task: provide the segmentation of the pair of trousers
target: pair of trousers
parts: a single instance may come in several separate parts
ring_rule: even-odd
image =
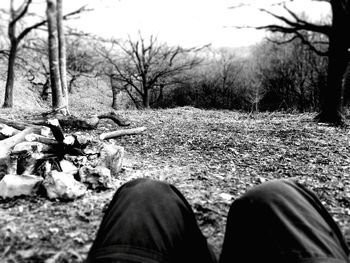
[[[265,183],[250,190],[232,203],[227,218],[224,241],[219,261],[221,263],[251,263],[256,262],[285,263],[343,263],[350,262],[348,258],[349,250],[340,230],[314,193],[297,183],[289,180],[277,180]],[[131,263],[185,263],[190,262],[213,263],[217,261],[199,228],[191,207],[179,190],[170,184],[149,179],[138,179],[127,183],[118,189],[107,209],[87,258],[86,262],[102,263],[106,262]]]

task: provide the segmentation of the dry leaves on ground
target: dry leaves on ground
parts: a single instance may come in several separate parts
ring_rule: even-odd
[[[145,134],[123,137],[113,141],[125,148],[127,153],[123,172],[117,177],[119,184],[138,177],[147,177],[166,181],[175,185],[187,198],[195,211],[200,227],[213,245],[216,253],[220,251],[225,228],[226,215],[231,201],[255,185],[277,178],[294,178],[314,190],[339,224],[350,241],[350,155],[348,130],[321,125],[312,121],[312,115],[273,113],[246,114],[228,111],[207,111],[188,107],[164,110],[126,111],[120,113],[132,120],[135,127],[144,126],[149,129]],[[68,203],[52,202],[40,197],[20,198],[9,201],[0,199],[0,262],[36,262],[35,260],[50,262],[82,262],[93,240],[103,214],[104,209],[113,196],[114,190],[105,192],[91,192],[81,199]],[[94,132],[96,136],[113,125],[107,120]]]

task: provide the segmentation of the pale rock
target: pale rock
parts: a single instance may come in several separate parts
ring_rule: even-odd
[[[52,136],[52,133],[50,128],[45,126],[44,126],[41,128],[40,135],[47,137]]]
[[[53,170],[48,174],[43,182],[43,186],[45,187],[47,194],[48,198],[53,199],[69,200],[73,200],[80,197],[84,195],[86,191],[86,186],[79,182],[74,179],[73,175],[61,172],[55,171]]]
[[[102,190],[108,189],[113,187],[111,173],[109,169],[103,166],[91,167],[89,166],[85,166],[80,168],[79,173],[80,181],[88,185],[88,187],[93,189]]]
[[[37,134],[32,133],[30,134],[29,134],[25,136],[25,140],[28,142],[32,142],[36,140],[37,136]]]
[[[6,137],[10,137],[18,133],[18,130],[17,130],[12,127],[5,125],[3,125],[3,127],[1,131],[2,134]]]
[[[74,176],[76,173],[77,175],[77,173],[79,169],[70,161],[64,159],[60,161],[60,166],[62,170],[63,173],[70,174]]]
[[[75,137],[71,135],[65,135],[64,138],[63,143],[67,145],[73,145],[75,141]]]
[[[88,135],[84,135],[79,133],[74,134],[76,135],[76,139],[79,144],[83,146],[85,146],[92,142],[93,141],[92,137]]]
[[[93,115],[86,120],[89,125],[93,126],[97,126],[99,122],[99,119],[97,115]]]
[[[123,147],[112,144],[106,144],[104,143],[101,150],[100,154],[100,160],[98,164],[99,165],[103,165],[109,169],[110,169],[112,177],[113,176],[115,176],[121,171],[123,162],[124,154],[124,149]]]
[[[4,176],[0,182],[0,196],[4,198],[10,198],[15,196],[26,195],[32,195],[36,193],[43,180],[43,178],[33,175],[22,175],[8,174]]]
[[[225,201],[227,203],[231,203],[234,197],[230,194],[225,193],[221,193],[220,195],[219,193],[219,197]]]

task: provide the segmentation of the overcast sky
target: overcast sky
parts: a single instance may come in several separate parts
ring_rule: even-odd
[[[257,7],[265,7],[271,9],[271,3],[280,2],[275,0],[158,0],[63,0],[63,4],[66,11],[71,11],[85,4],[95,10],[86,14],[82,14],[80,19],[69,22],[80,29],[89,32],[100,35],[106,38],[124,38],[129,35],[133,36],[140,30],[144,35],[149,34],[158,35],[158,39],[172,45],[193,46],[198,46],[211,43],[214,47],[227,46],[235,47],[253,44],[262,39],[265,35],[264,31],[235,29],[231,26],[245,26],[262,25],[273,21],[270,16],[257,11]],[[308,0],[296,0],[288,6],[294,10],[306,13],[314,19],[318,19],[330,12],[327,3],[318,3]],[[248,3],[252,6],[235,9],[228,9],[240,2]],[[6,6],[5,2],[9,3],[9,0],[0,0],[0,6]],[[275,12],[282,12],[273,6]],[[16,0],[20,2],[24,0]]]

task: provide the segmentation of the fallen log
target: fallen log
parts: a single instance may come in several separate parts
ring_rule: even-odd
[[[20,154],[23,152],[31,153],[31,154],[35,152],[35,153],[52,152],[54,148],[53,147],[52,145],[48,145],[40,142],[32,142],[24,141],[15,145],[11,151],[11,154]]]
[[[130,126],[131,122],[128,120],[119,115],[114,112],[111,112],[106,114],[102,114],[98,116],[97,116],[99,120],[104,119],[110,119],[116,123],[117,125],[122,126]]]
[[[49,145],[56,145],[59,143],[54,139],[52,139],[41,135],[35,134],[29,134],[25,136],[26,141],[31,142],[38,142]]]
[[[5,124],[14,128],[18,130],[22,130],[26,129],[28,126],[32,126],[29,124],[24,122],[18,121],[9,120],[1,118],[0,119],[0,123]]]
[[[71,115],[69,116],[58,116],[57,118],[61,126],[65,129],[74,129],[91,130],[97,128],[99,121],[99,119],[95,116],[89,118],[83,119],[81,119],[75,116]]]
[[[63,116],[65,115],[57,115],[52,118],[48,119],[48,115],[41,119],[25,122],[21,121],[17,121],[0,118],[0,124],[4,124],[14,128],[18,130],[23,130],[30,126],[47,126],[53,128],[48,125],[47,121],[54,118],[58,120],[60,126],[65,129],[78,129],[89,130],[96,129],[102,119],[109,119],[118,125],[123,127],[128,126],[132,123],[127,119],[114,112],[104,113],[105,114],[96,115],[86,118],[81,119],[73,115]]]
[[[20,132],[20,130],[16,129],[5,124],[0,123],[0,140],[2,140],[12,136]]]
[[[99,137],[102,141],[103,140],[120,137],[120,136],[129,135],[139,134],[145,131],[146,129],[146,127],[137,127],[139,128],[125,129],[119,130],[111,132],[106,133],[102,133]]]
[[[66,128],[75,129],[84,129],[89,130],[96,129],[102,119],[109,119],[113,121],[115,123],[120,126],[128,126],[132,123],[130,121],[117,114],[114,112],[110,112],[108,113],[92,116],[88,118],[83,119],[76,117],[72,115],[68,116],[61,116],[57,117],[62,127]]]
[[[14,146],[21,142],[25,141],[26,134],[27,135],[33,133],[37,133],[38,131],[39,130],[35,127],[31,127],[27,128],[15,135],[11,137],[0,141],[0,159],[5,158],[7,157]]]

